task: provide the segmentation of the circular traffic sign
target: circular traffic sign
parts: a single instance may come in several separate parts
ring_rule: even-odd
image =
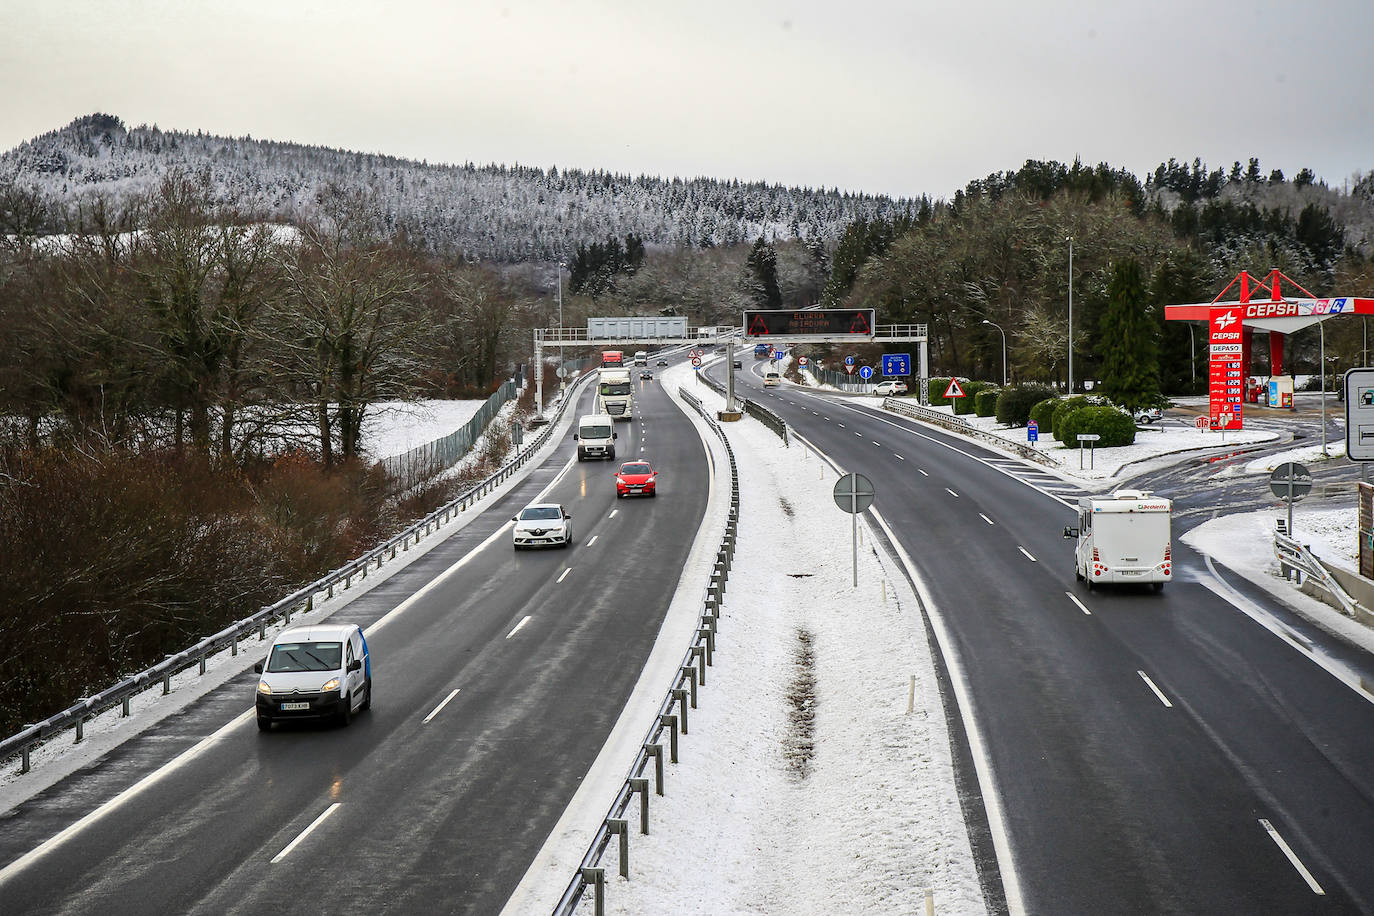
[[[866,510],[873,503],[874,491],[872,482],[862,474],[852,473],[839,478],[833,490],[833,498],[838,507],[844,511],[853,514]]]
[[[702,365],[702,361],[700,356],[692,356],[691,363],[694,368],[698,368]]]
[[[851,355],[844,357],[844,364],[847,366],[853,366],[855,363],[855,357]]]
[[[1277,466],[1271,474],[1270,481],[1271,492],[1280,499],[1291,499],[1295,501],[1301,499],[1311,491],[1313,482],[1310,470],[1300,463],[1288,462]]]
[[[698,358],[702,356],[702,351],[699,349],[692,349],[690,352],[690,356],[694,358]]]
[[[873,371],[872,367],[866,365],[859,368],[859,375],[865,380],[870,379],[873,375]]]
[[[808,365],[808,357],[804,356],[798,358],[798,365],[804,367]]]

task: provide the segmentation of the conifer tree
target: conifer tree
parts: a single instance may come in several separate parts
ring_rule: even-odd
[[[1154,405],[1160,400],[1157,339],[1158,329],[1149,307],[1143,270],[1136,259],[1128,258],[1113,263],[1112,277],[1107,290],[1107,304],[1101,319],[1100,329],[1102,362],[1103,393],[1115,403],[1131,409]]]
[[[761,237],[755,243],[745,265],[749,275],[748,289],[760,309],[778,309],[782,307],[782,297],[778,283],[776,250]]]

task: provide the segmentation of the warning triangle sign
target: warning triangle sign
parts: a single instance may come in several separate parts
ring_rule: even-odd
[[[866,313],[860,312],[854,316],[850,326],[849,333],[856,334],[868,335],[872,333],[872,329],[868,321]]]
[[[766,335],[770,333],[767,326],[760,315],[755,315],[749,329],[748,336],[762,335]]]
[[[944,398],[965,397],[965,393],[959,385],[957,379],[952,378],[943,395]]]

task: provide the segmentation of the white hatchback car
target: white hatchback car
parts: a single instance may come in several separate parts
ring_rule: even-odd
[[[529,504],[514,518],[513,545],[516,550],[526,547],[553,546],[568,547],[573,539],[571,516],[560,503]]]
[[[355,712],[370,709],[372,700],[372,684],[369,650],[363,633],[356,624],[316,624],[288,628],[276,637],[265,660],[257,663],[253,668],[260,676],[256,692],[256,712],[258,728],[267,732],[275,722],[293,720],[335,720],[346,727]]]
[[[880,396],[889,396],[906,394],[908,390],[906,383],[899,380],[885,380],[877,385],[873,394]]]

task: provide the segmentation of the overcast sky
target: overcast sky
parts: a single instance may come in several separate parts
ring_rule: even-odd
[[[1374,163],[1374,0],[846,0],[688,0],[509,0],[0,0],[0,151],[98,110],[129,124],[317,144],[428,160],[608,169],[623,173],[744,179],[911,196],[947,197],[970,180],[1035,159],[1105,161],[1141,175],[1171,156],[1222,166],[1257,155],[1265,172],[1309,167],[1333,186]]]

